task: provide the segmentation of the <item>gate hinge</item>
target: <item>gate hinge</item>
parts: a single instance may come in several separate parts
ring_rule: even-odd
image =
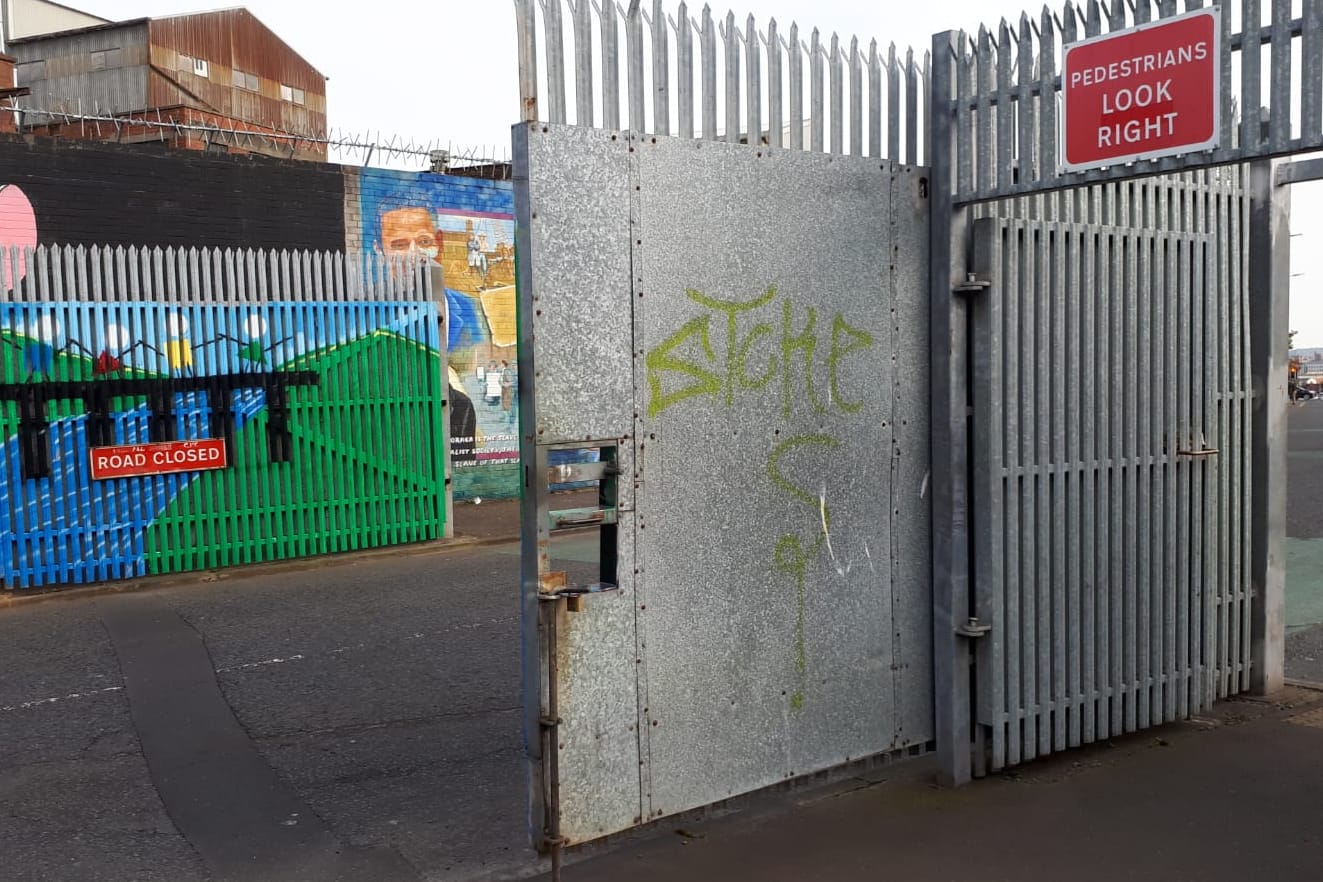
[[[971,639],[977,639],[986,636],[992,629],[992,625],[982,622],[976,617],[970,617],[964,624],[960,625],[955,628],[955,633],[959,636]]]
[[[967,273],[965,282],[957,285],[953,287],[953,293],[958,295],[971,296],[982,293],[991,287],[991,281],[979,279],[975,273]]]

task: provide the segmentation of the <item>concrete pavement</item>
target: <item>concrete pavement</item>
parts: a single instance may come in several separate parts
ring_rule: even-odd
[[[517,545],[472,546],[515,534],[515,503],[484,503],[456,516],[466,549],[410,550],[303,566],[227,573],[214,582],[166,584],[129,595],[80,596],[0,610],[0,841],[6,882],[367,882],[451,882],[528,877],[543,868],[527,848],[518,676]],[[740,809],[672,820],[571,856],[563,880],[915,880],[1308,880],[1323,879],[1323,692],[1294,688],[1268,702],[1234,699],[1202,718],[1054,757],[952,792],[934,788],[925,760],[910,761],[818,789],[752,797]],[[1323,480],[1294,443],[1323,428],[1322,405],[1293,412],[1291,531],[1297,541],[1323,540],[1323,522],[1301,499]],[[1323,631],[1297,614],[1287,648],[1294,677],[1323,656]],[[563,566],[590,576],[591,542],[568,536],[557,547]],[[1316,588],[1315,569],[1294,566],[1289,575],[1296,610]]]
[[[937,789],[922,761],[893,767],[879,776],[849,779],[827,788],[773,799],[761,807],[704,821],[665,822],[601,855],[572,858],[562,875],[564,882],[727,882],[732,879],[765,882],[963,882],[974,879],[990,882],[1239,882],[1317,882],[1323,872],[1323,693],[1292,688],[1269,703],[1246,699],[1224,702],[1204,717],[1057,756],[956,790]]]

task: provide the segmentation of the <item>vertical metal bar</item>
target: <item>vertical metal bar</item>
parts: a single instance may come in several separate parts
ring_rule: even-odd
[[[906,78],[905,105],[906,149],[904,162],[911,165],[921,164],[918,150],[918,111],[921,101],[918,84],[919,80],[912,49],[907,49],[905,74]],[[894,156],[894,160],[901,161],[899,156]]]
[[[717,140],[717,95],[716,30],[709,6],[704,5],[700,36],[702,95],[702,137],[706,140]]]
[[[762,143],[761,98],[761,52],[760,47],[761,39],[753,15],[747,17],[744,41],[746,60],[746,127],[748,143],[754,145]]]
[[[1239,145],[1243,151],[1254,153],[1262,142],[1262,133],[1260,128],[1261,80],[1262,54],[1261,50],[1262,22],[1259,0],[1242,0],[1243,5],[1242,26],[1242,44],[1244,48],[1240,54],[1241,74],[1240,106],[1239,111],[1241,116]]]
[[[1191,582],[1193,535],[1192,487],[1193,465],[1188,459],[1179,456],[1179,451],[1193,445],[1192,399],[1195,368],[1192,364],[1191,339],[1191,262],[1189,242],[1185,235],[1188,225],[1183,222],[1177,239],[1178,261],[1178,334],[1177,353],[1179,368],[1177,379],[1178,418],[1176,443],[1177,447],[1178,505],[1177,554],[1178,568],[1176,625],[1177,679],[1177,715],[1184,720],[1190,714],[1191,656],[1190,636],[1191,630],[1190,602],[1194,592]],[[1182,187],[1181,195],[1183,206],[1187,196]]]
[[[1085,37],[1093,37],[1101,35],[1102,31],[1101,11],[1098,0],[1087,0],[1085,16]]]
[[[819,30],[815,28],[812,32],[808,49],[810,72],[810,152],[820,153],[824,151],[824,122],[823,118],[825,111],[824,88],[824,73],[823,52]]]
[[[856,156],[864,156],[863,137],[863,66],[857,38],[852,36],[849,49],[850,126],[850,154]]]
[[[1291,36],[1292,0],[1272,0],[1272,14],[1270,60],[1270,141],[1273,151],[1283,150],[1291,140],[1292,118],[1291,98],[1293,41]]]
[[[1146,377],[1145,391],[1150,401],[1151,423],[1146,442],[1152,477],[1151,558],[1150,575],[1149,702],[1148,723],[1155,725],[1164,721],[1162,700],[1165,668],[1163,662],[1164,609],[1168,583],[1166,561],[1170,550],[1165,542],[1168,464],[1164,444],[1166,436],[1166,380],[1165,362],[1167,349],[1166,320],[1167,285],[1164,235],[1159,224],[1161,196],[1167,184],[1160,180],[1150,187],[1145,227],[1149,232],[1148,244],[1151,282],[1149,287],[1151,352]]]
[[[1043,176],[1039,168],[1039,107],[1057,103],[1052,93],[1046,93],[1040,98],[1033,97],[1033,86],[1042,80],[1033,74],[1033,29],[1029,22],[1029,15],[1020,15],[1020,74],[1015,106],[1020,125],[1020,155],[1015,168],[1020,184],[1038,180]]]
[[[1290,248],[1289,244],[1290,188],[1275,186],[1272,163],[1261,159],[1250,166],[1249,289],[1253,428],[1252,439],[1252,600],[1251,688],[1255,694],[1269,694],[1281,688],[1284,682],[1284,539],[1285,535],[1287,376],[1285,341],[1288,337]]]
[[[1058,176],[1059,151],[1055,140],[1057,125],[1050,126],[1052,134],[1048,135],[1048,113],[1055,121],[1055,113],[1054,100],[1041,102],[1044,110],[1043,124],[1040,128],[1040,136],[1046,141],[1051,138],[1051,148],[1040,151],[1041,166],[1044,178]],[[1060,27],[1064,55],[1064,47],[1076,41],[1078,35],[1076,9],[1072,0],[1065,0]],[[1061,194],[1062,206],[1070,205],[1075,212],[1074,221],[1085,222],[1081,208],[1087,192],[1082,188],[1075,188],[1072,192]],[[1040,87],[1045,90],[1044,94],[1055,94],[1055,81],[1044,72],[1040,70]],[[1051,17],[1045,8],[1042,25],[1045,43],[1051,24]]]
[[[778,150],[784,146],[783,81],[783,47],[776,20],[773,18],[769,20],[766,39],[768,79],[768,122],[769,144]]]
[[[960,785],[970,780],[971,710],[968,644],[954,631],[970,610],[968,574],[967,493],[966,479],[967,445],[965,440],[967,396],[964,357],[966,314],[952,294],[953,281],[963,273],[964,225],[967,213],[954,211],[952,187],[954,183],[952,113],[957,65],[953,57],[956,35],[947,31],[933,37],[932,108],[929,124],[932,185],[929,276],[931,331],[932,410],[931,457],[932,463],[933,593],[935,728],[940,775],[944,783]]]
[[[1124,362],[1125,421],[1124,430],[1124,504],[1131,514],[1125,518],[1125,595],[1123,609],[1125,645],[1123,675],[1125,686],[1125,730],[1133,733],[1138,727],[1138,707],[1142,690],[1139,680],[1140,659],[1143,654],[1140,641],[1146,619],[1140,597],[1146,586],[1145,570],[1147,559],[1143,543],[1147,540],[1148,498],[1143,479],[1140,443],[1142,360],[1144,356],[1144,325],[1140,313],[1142,225],[1128,210],[1124,221],[1129,233],[1124,240],[1125,249],[1124,335],[1126,352]],[[1130,181],[1117,185],[1127,192],[1135,185]]]
[[[1108,15],[1108,32],[1121,30],[1127,27],[1126,14],[1125,15],[1126,4],[1126,0],[1111,0],[1110,9]]]
[[[1122,324],[1124,291],[1124,281],[1118,263],[1122,246],[1116,233],[1109,231],[1103,234],[1104,251],[1099,264],[1104,267],[1106,322],[1104,332],[1108,356],[1108,367],[1104,382],[1108,384],[1107,423],[1108,429],[1106,475],[1107,544],[1104,549],[1107,559],[1105,640],[1107,665],[1109,731],[1114,736],[1121,735],[1124,727],[1123,698],[1123,670],[1122,605],[1124,594],[1124,524],[1130,514],[1125,510],[1123,495],[1124,462],[1122,412],[1124,400],[1124,332]],[[1104,185],[1101,189],[1103,206],[1101,222],[1114,229],[1118,224],[1115,187]]]
[[[1165,252],[1164,257],[1166,287],[1163,300],[1166,304],[1164,391],[1166,482],[1165,491],[1166,521],[1164,525],[1166,557],[1163,648],[1164,652],[1164,721],[1176,720],[1178,715],[1177,694],[1181,676],[1177,644],[1177,627],[1178,596],[1181,590],[1180,569],[1180,464],[1176,452],[1180,447],[1179,378],[1183,366],[1177,355],[1182,313],[1178,301],[1180,284],[1178,243],[1174,234],[1176,227],[1172,219],[1172,206],[1178,195],[1174,179],[1168,179],[1160,197],[1160,221],[1164,227]]]
[[[803,48],[798,35],[798,24],[792,22],[789,37],[789,109],[790,120],[789,147],[793,150],[804,150],[803,61]]]
[[[1197,457],[1191,465],[1192,489],[1192,544],[1191,653],[1193,661],[1191,687],[1191,708],[1194,713],[1203,710],[1208,660],[1204,653],[1205,642],[1208,626],[1204,615],[1209,594],[1207,529],[1210,521],[1205,492],[1210,466],[1209,457]],[[1207,280],[1205,274],[1206,259],[1202,235],[1191,237],[1192,318],[1191,337],[1192,361],[1192,404],[1191,441],[1196,451],[1211,447],[1208,435],[1206,379],[1209,373],[1205,343]],[[1192,232],[1202,232],[1204,217],[1201,209],[1196,215]],[[1201,196],[1196,186],[1191,186],[1193,197]]]
[[[972,271],[989,286],[974,303],[972,320],[973,398],[978,404],[973,414],[971,503],[989,515],[974,520],[974,612],[979,620],[992,626],[991,632],[976,645],[976,724],[992,728],[992,769],[1005,767],[1007,714],[1004,671],[1008,621],[1005,611],[1005,554],[1004,550],[1006,470],[1003,413],[1004,399],[1002,305],[1006,292],[1003,270],[1005,229],[1000,218],[983,218],[973,222],[974,261]]]
[[[1216,203],[1211,200],[1207,181],[1211,171],[1205,169],[1198,173],[1206,207],[1200,244],[1204,269],[1204,356],[1207,367],[1205,374],[1205,444],[1220,450],[1217,457],[1206,457],[1205,477],[1204,573],[1203,653],[1203,708],[1210,709],[1218,694],[1218,677],[1221,667],[1217,653],[1218,615],[1223,583],[1220,560],[1224,552],[1220,522],[1224,515],[1225,498],[1219,493],[1221,465],[1221,407],[1220,384],[1222,367],[1218,339],[1225,340],[1226,326],[1218,323],[1219,277],[1217,270],[1217,250]]]
[[[1033,68],[1034,57],[1033,50],[1034,41],[1032,23],[1028,16],[1022,16],[1020,23],[1020,69],[1021,104],[1019,177],[1022,182],[1048,180],[1056,175],[1056,142],[1055,51],[1052,15],[1045,9],[1040,26],[1037,83],[1041,96],[1036,100],[1028,94],[1035,82]]]
[[[1154,725],[1153,708],[1154,611],[1156,557],[1160,551],[1153,538],[1160,504],[1155,475],[1155,385],[1155,304],[1161,295],[1154,288],[1155,266],[1154,255],[1155,251],[1150,184],[1142,185],[1144,215],[1137,226],[1140,232],[1138,239],[1139,255],[1137,298],[1138,368],[1135,390],[1140,397],[1135,455],[1139,478],[1138,572],[1139,604],[1137,649],[1137,726],[1142,729]]]
[[[1109,234],[1103,231],[1095,234],[1096,249],[1095,327],[1097,335],[1097,424],[1098,476],[1096,530],[1095,536],[1097,599],[1095,621],[1097,675],[1101,690],[1097,713],[1098,738],[1107,738],[1113,734],[1111,706],[1113,693],[1118,687],[1113,678],[1111,664],[1111,600],[1114,572],[1111,566],[1111,516],[1113,475],[1111,464],[1116,455],[1112,442],[1112,376],[1115,369],[1112,357],[1112,342],[1116,339],[1111,329],[1112,273]]]
[[[1256,288],[1251,282],[1251,230],[1254,217],[1255,194],[1252,176],[1244,166],[1237,169],[1244,191],[1233,219],[1233,240],[1237,243],[1239,258],[1236,264],[1239,326],[1241,330],[1238,355],[1242,409],[1240,415],[1241,447],[1237,461],[1242,468],[1240,516],[1240,588],[1243,598],[1237,606],[1241,690],[1252,690],[1254,681],[1252,675],[1254,622],[1253,597],[1255,590],[1254,547],[1255,516],[1254,489],[1258,464],[1255,454],[1254,375],[1252,309],[1249,301]]]
[[[1222,150],[1232,150],[1238,141],[1238,132],[1234,118],[1233,109],[1236,104],[1232,63],[1232,40],[1233,34],[1232,9],[1234,0],[1226,0],[1221,7],[1219,77],[1220,83],[1219,130],[1219,145]],[[1159,10],[1161,15],[1162,2],[1159,1]]]
[[[1053,612],[1052,551],[1053,516],[1050,485],[1053,470],[1052,445],[1051,351],[1059,346],[1059,339],[1052,336],[1052,270],[1050,232],[1042,223],[1035,223],[1033,235],[1034,283],[1033,287],[1035,324],[1033,356],[1036,403],[1034,411],[1035,469],[1035,535],[1036,569],[1035,604],[1037,623],[1033,646],[1037,666],[1034,697],[1037,721],[1036,755],[1043,756],[1052,752],[1051,713],[1053,664],[1052,643]]]
[[[1301,55],[1301,124],[1300,137],[1307,143],[1318,144],[1323,133],[1323,0],[1302,0],[1303,8]]]
[[[887,66],[887,89],[888,126],[887,133],[888,148],[887,157],[895,161],[900,161],[901,111],[901,73],[897,59],[895,42],[891,42],[888,47]]]
[[[955,164],[956,183],[954,192],[961,197],[975,192],[974,171],[973,111],[970,104],[975,93],[974,60],[968,48],[965,36],[961,31],[958,43],[951,49],[955,53],[956,103],[954,124],[956,129]],[[935,65],[945,63],[946,59],[934,58]]]
[[[1068,656],[1072,659],[1079,647],[1069,637],[1068,622],[1074,609],[1073,596],[1067,574],[1068,499],[1071,482],[1071,462],[1067,442],[1067,368],[1069,323],[1067,317],[1075,292],[1067,287],[1067,241],[1063,224],[1053,223],[1049,229],[1051,256],[1050,284],[1051,366],[1050,370],[1051,422],[1050,452],[1053,471],[1048,489],[1052,512],[1051,531],[1052,542],[1049,587],[1052,599],[1050,699],[1052,712],[1049,718],[1053,751],[1064,751],[1068,745],[1068,717],[1075,716],[1067,706],[1073,692],[1069,689]]]
[[[515,0],[519,65],[521,119],[526,122],[537,122],[538,112],[536,29],[536,15],[535,0]]]
[[[830,116],[831,121],[830,150],[833,154],[844,154],[844,105],[843,60],[841,54],[839,36],[834,32],[831,38],[829,60]]]
[[[977,82],[976,86],[977,108],[975,117],[976,189],[982,192],[992,191],[996,188],[995,167],[996,143],[991,99],[995,88],[995,67],[991,42],[991,34],[981,25],[978,33],[976,54],[977,62]]]
[[[594,123],[593,63],[592,44],[592,9],[591,0],[568,0],[573,16],[573,29],[575,45],[575,61],[576,125],[591,127]]]
[[[1084,485],[1092,480],[1085,455],[1082,428],[1085,404],[1083,391],[1087,385],[1083,357],[1083,318],[1085,310],[1084,293],[1086,289],[1084,250],[1078,227],[1067,217],[1061,227],[1067,252],[1063,302],[1067,312],[1065,340],[1066,358],[1063,377],[1065,390],[1065,461],[1070,465],[1067,473],[1066,550],[1066,566],[1065,579],[1070,591],[1066,648],[1069,653],[1067,693],[1070,697],[1068,746],[1075,747],[1083,743],[1087,734],[1082,717],[1088,702],[1088,683],[1084,675],[1084,640],[1086,588],[1082,553]]]
[[[931,73],[933,61],[933,54],[931,50],[925,50],[922,77],[922,97],[919,102],[925,109],[925,132],[930,133],[931,129],[928,123],[928,119],[932,112],[931,107],[932,84]],[[922,154],[921,164],[931,165],[933,149],[929,137],[925,136]]]
[[[653,102],[653,133],[660,135],[670,135],[669,54],[668,33],[668,22],[662,0],[654,0],[652,18],[650,24],[652,32],[652,80]]]
[[[542,5],[544,17],[544,28],[547,52],[546,71],[548,94],[548,118],[552,124],[562,124],[566,122],[565,70],[563,48],[563,32],[561,18],[561,0],[538,0]]]
[[[869,76],[869,157],[882,158],[883,111],[882,102],[882,67],[875,38],[870,45],[868,62]],[[887,158],[896,159],[894,155]],[[892,108],[887,107],[889,113]]]
[[[1023,546],[1030,532],[1026,525],[1026,512],[1032,484],[1031,461],[1027,456],[1023,439],[1031,435],[1025,426],[1027,405],[1033,400],[1024,393],[1030,369],[1022,357],[1025,337],[1023,330],[1026,308],[1033,300],[1025,294],[1029,289],[1024,270],[1029,243],[1023,223],[1018,220],[1005,222],[1009,232],[1003,282],[1003,343],[1005,358],[1003,381],[1004,443],[1003,456],[1010,478],[1005,509],[1006,587],[1003,614],[1005,626],[1004,678],[1006,685],[1006,708],[1008,712],[1005,761],[1013,765],[1025,760],[1024,745],[1025,709],[1032,695],[1023,688],[1022,666],[1026,657],[1024,630],[1031,617],[1023,611],[1024,586],[1032,580],[1032,566]]]
[[[677,54],[677,90],[678,134],[681,139],[692,139],[694,135],[694,86],[693,29],[691,25],[686,2],[681,2],[677,11],[677,16],[673,23],[676,36]]]
[[[1135,3],[1134,16],[1135,24],[1144,24],[1152,21],[1152,0],[1139,0]]]
[[[740,51],[739,46],[740,34],[736,26],[733,12],[729,12],[725,21],[721,28],[721,34],[725,42],[726,126],[725,140],[729,143],[740,143]]]
[[[644,59],[641,4],[632,3],[625,16],[627,84],[627,94],[629,129],[636,133],[646,132],[645,106]]]
[[[1217,307],[1216,329],[1217,353],[1217,406],[1218,434],[1215,443],[1221,452],[1218,467],[1217,539],[1219,599],[1217,616],[1216,661],[1218,673],[1216,698],[1229,696],[1231,669],[1229,646],[1229,618],[1237,587],[1231,577],[1234,542],[1231,532],[1233,497],[1231,490],[1231,473],[1236,454],[1233,448],[1234,381],[1231,371],[1231,344],[1234,333],[1231,312],[1233,294],[1228,255],[1229,246],[1229,197],[1221,181],[1222,169],[1215,169],[1210,174],[1218,181],[1216,197],[1216,220],[1210,241],[1216,255],[1216,275],[1215,292]]]
[[[592,0],[599,14],[601,33],[602,61],[602,106],[603,124],[606,129],[614,131],[620,129],[620,87],[618,10],[615,0]]]
[[[998,28],[996,66],[996,97],[995,114],[996,132],[995,153],[991,179],[982,184],[1002,189],[1013,186],[1016,178],[1016,130],[1017,112],[1024,112],[1034,101],[1023,93],[1012,98],[1012,72],[1014,68],[1011,33],[1004,17]],[[1022,66],[1019,78],[1024,79],[1026,74]],[[1021,44],[1022,55],[1027,47]]]

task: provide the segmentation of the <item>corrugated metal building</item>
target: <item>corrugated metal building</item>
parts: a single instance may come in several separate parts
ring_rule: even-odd
[[[325,160],[327,123],[326,78],[246,9],[233,9],[156,18],[143,18],[12,40],[9,49],[17,59],[17,84],[32,91],[21,101],[23,130],[67,137],[125,142],[166,141],[174,146],[230,152],[257,152],[289,157]],[[116,122],[66,119],[48,112],[79,117],[115,118]],[[261,132],[264,138],[246,138],[226,132]],[[161,127],[161,122],[178,123],[178,127]]]

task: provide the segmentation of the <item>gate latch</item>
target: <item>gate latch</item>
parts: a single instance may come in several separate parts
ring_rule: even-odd
[[[976,617],[970,617],[964,624],[960,625],[955,628],[955,633],[959,636],[971,639],[977,639],[986,636],[992,629],[992,625],[987,623],[983,623]]]
[[[964,283],[956,284],[953,288],[953,293],[959,295],[967,297],[979,294],[981,294],[991,287],[991,281],[979,279],[975,273],[968,273]]]

